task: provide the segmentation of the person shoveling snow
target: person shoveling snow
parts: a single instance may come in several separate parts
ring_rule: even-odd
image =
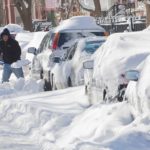
[[[21,49],[17,41],[11,38],[11,36],[9,31],[6,27],[1,34],[0,49],[0,55],[2,58],[2,62],[1,60],[0,64],[3,64],[3,69],[2,82],[8,82],[10,77],[13,72],[17,78],[23,78],[24,76],[24,75],[23,71],[22,66],[27,65],[30,63],[26,61],[27,62],[22,62],[20,59],[21,53]]]

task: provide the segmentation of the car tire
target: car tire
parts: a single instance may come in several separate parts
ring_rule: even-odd
[[[51,82],[46,80],[44,80],[44,91],[51,91],[52,89]]]
[[[85,95],[88,95],[88,87],[89,86],[85,85]]]
[[[55,77],[53,73],[52,76],[52,88],[53,92],[54,90],[58,90],[57,89],[55,82],[55,79],[54,81]]]
[[[72,82],[70,77],[69,77],[67,82],[68,86],[68,87],[72,87]]]
[[[44,80],[44,91],[51,91],[52,89],[50,78],[50,73],[48,73],[48,78],[45,79],[44,77],[44,73],[42,69],[40,72],[40,79]]]

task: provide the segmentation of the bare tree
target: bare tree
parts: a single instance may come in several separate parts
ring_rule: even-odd
[[[32,15],[31,11],[32,7],[32,0],[14,0],[14,3],[19,13],[21,18],[24,25],[24,29],[26,30],[33,31],[32,22]]]
[[[81,8],[87,11],[91,12],[92,16],[99,17],[101,16],[101,7],[100,0],[93,0],[95,8],[95,10],[90,9],[82,5],[80,2],[80,0],[78,0],[79,5],[80,4]]]
[[[146,12],[147,16],[146,14],[147,22],[147,26],[149,26],[150,24],[150,1],[149,0],[145,0],[146,10]]]

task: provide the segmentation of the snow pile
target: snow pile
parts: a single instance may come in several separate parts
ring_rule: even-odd
[[[51,150],[98,150],[136,150],[140,149],[145,150],[149,150],[150,144],[150,125],[150,119],[149,114],[145,114],[137,117],[134,117],[128,103],[127,102],[110,104],[102,104],[93,106],[87,109],[88,103],[84,94],[84,87],[79,87],[75,88],[71,88],[63,90],[51,92],[47,92],[34,95],[21,97],[0,101],[0,150],[18,150],[22,149],[24,150],[28,149],[29,150]]]
[[[0,99],[7,98],[15,97],[23,95],[36,93],[44,91],[43,90],[43,84],[44,84],[42,80],[36,81],[32,79],[26,79],[26,80],[22,78],[19,79],[15,81],[13,80],[8,83],[6,83],[0,84]]]
[[[93,77],[96,81],[98,84],[98,86],[103,85],[107,86],[109,90],[109,95],[114,96],[116,96],[118,85],[120,81],[120,75],[126,71],[132,69],[136,69],[136,68],[150,53],[150,44],[149,40],[150,34],[145,32],[137,32],[133,33],[123,33],[115,34],[111,35],[101,48],[99,48],[99,49],[95,55],[95,62],[94,73]],[[137,42],[137,38],[138,36],[138,40]]]
[[[81,88],[65,89],[67,90],[62,91],[46,92],[34,95],[15,98],[13,99],[7,99],[0,102],[0,149],[3,150],[27,150],[25,149],[32,150],[46,150],[53,149],[49,144],[57,139],[57,134],[61,128],[68,126],[72,120],[75,116],[83,111],[88,104],[86,98],[83,94],[82,86]],[[16,87],[20,89],[20,87],[17,85]]]

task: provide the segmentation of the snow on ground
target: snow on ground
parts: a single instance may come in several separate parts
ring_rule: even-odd
[[[51,92],[45,92],[37,93],[32,95],[22,96],[17,97],[10,94],[7,98],[3,96],[0,99],[0,150],[61,150],[142,150],[149,150],[150,144],[150,114],[145,114],[142,116],[134,117],[130,108],[129,104],[127,102],[110,104],[99,104],[88,108],[88,102],[86,97],[84,94],[84,87],[80,87],[70,88],[64,90],[60,90]],[[25,89],[34,89],[30,86]],[[18,90],[19,88],[20,84],[19,83]],[[1,89],[3,87],[1,84]]]

